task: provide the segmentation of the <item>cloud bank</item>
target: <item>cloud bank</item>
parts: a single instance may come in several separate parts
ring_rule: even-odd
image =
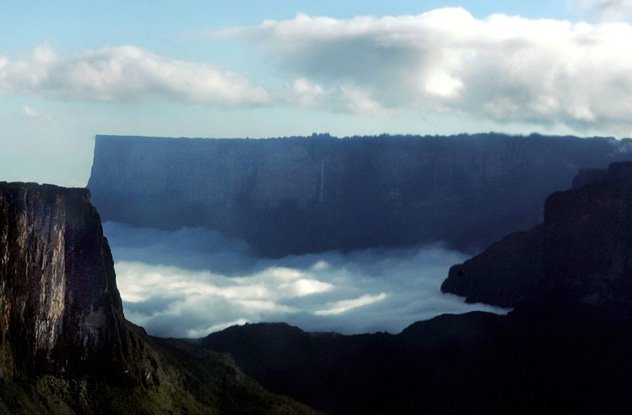
[[[134,228],[108,221],[103,227],[113,250],[118,284],[127,318],[143,326],[153,335],[181,337],[199,337],[235,324],[266,321],[284,321],[310,331],[335,331],[345,333],[356,333],[380,331],[398,332],[415,321],[431,318],[442,313],[459,313],[473,310],[504,311],[485,305],[467,305],[459,297],[441,294],[439,287],[450,265],[465,260],[466,255],[437,246],[420,247],[401,250],[365,250],[344,254],[332,252],[314,255],[293,256],[276,260],[254,258],[243,243],[223,239],[216,233],[201,229],[183,229],[172,232],[146,228]]]
[[[299,15],[290,20],[266,21],[256,26],[227,29],[213,32],[210,41],[223,42],[228,38],[249,44],[265,52],[247,77],[212,64],[172,59],[131,45],[89,50],[70,55],[61,55],[47,43],[35,49],[27,56],[15,57],[0,56],[0,95],[36,95],[54,99],[105,102],[147,102],[157,99],[169,102],[194,103],[224,107],[297,108],[339,114],[357,114],[363,116],[408,114],[459,117],[494,123],[538,125],[548,128],[566,127],[574,131],[599,131],[620,136],[632,135],[628,120],[632,118],[632,56],[629,52],[632,24],[618,18],[632,16],[632,2],[625,0],[577,0],[574,7],[602,16],[596,23],[527,18],[497,14],[478,19],[462,8],[442,8],[417,15],[376,17],[366,16],[344,19]]]
[[[632,0],[575,0],[571,2],[572,6],[580,11],[604,21],[628,20],[632,15]]]
[[[285,75],[298,79],[302,97],[299,101],[336,107],[341,103],[352,112],[373,112],[383,110],[408,110],[463,113],[480,118],[503,122],[523,121],[549,125],[558,123],[580,128],[617,124],[624,129],[632,114],[632,56],[629,52],[629,41],[632,37],[632,26],[627,23],[576,23],[547,19],[536,20],[498,14],[479,20],[462,8],[444,8],[413,16],[383,17],[358,17],[346,20],[300,15],[291,20],[267,21],[256,27],[237,28],[215,33],[260,45],[274,58]],[[629,8],[630,2],[604,2],[605,7]]]
[[[39,95],[67,100],[103,101],[107,102],[140,101],[158,98],[180,101],[221,105],[251,105],[267,101],[266,89],[252,85],[246,77],[226,71],[212,65],[169,59],[133,46],[108,47],[97,50],[90,50],[71,56],[61,56],[49,45],[45,44],[34,49],[29,56],[13,59],[0,55],[0,95],[33,93]]]

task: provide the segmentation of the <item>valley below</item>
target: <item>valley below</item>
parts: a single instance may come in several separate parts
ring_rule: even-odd
[[[398,333],[414,321],[425,320],[446,313],[460,313],[477,310],[505,314],[508,309],[479,304],[466,304],[461,297],[442,293],[440,287],[451,265],[468,259],[465,254],[436,245],[402,248],[377,248],[346,252],[331,252],[297,255],[274,259],[257,257],[245,243],[224,238],[217,233],[200,228],[191,228],[172,231],[135,227],[113,222],[105,222],[104,231],[112,249],[118,282],[127,318],[144,327],[151,334],[164,337],[200,337],[236,324],[282,321],[312,331],[351,334],[378,332]]]

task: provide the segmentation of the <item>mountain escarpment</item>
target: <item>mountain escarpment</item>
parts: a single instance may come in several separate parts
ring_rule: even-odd
[[[87,189],[68,189],[47,185],[0,182],[0,413],[143,413],[310,413],[309,409],[288,399],[272,395],[242,373],[229,357],[209,351],[192,353],[166,341],[148,336],[143,329],[125,321],[109,246],[103,235],[99,215],[89,200]]]
[[[102,234],[100,218],[88,200],[88,191],[83,189],[68,189],[30,184],[5,184],[0,184],[0,325],[2,336],[0,343],[0,377],[11,379],[16,372],[25,373],[47,372],[61,374],[69,371],[86,373],[97,372],[124,371],[126,366],[126,330],[120,296],[116,286],[112,257],[107,242]]]
[[[572,190],[554,193],[546,199],[543,223],[526,232],[513,234],[494,244],[487,250],[462,264],[453,266],[442,286],[443,291],[465,296],[470,302],[484,302],[497,305],[513,307],[528,299],[550,295],[604,306],[629,307],[632,303],[632,162],[612,163],[607,169],[594,169],[582,171],[575,177]]]
[[[603,138],[545,137],[541,136],[515,137],[498,134],[483,134],[446,137],[383,136],[336,139],[328,136],[269,139],[178,139],[114,136],[97,136],[92,171],[88,186],[104,219],[137,225],[171,229],[198,226],[216,230],[227,236],[246,240],[263,256],[277,256],[334,250],[349,250],[380,246],[404,246],[441,241],[457,249],[481,249],[511,231],[528,228],[542,220],[542,204],[549,193],[568,187],[577,170],[584,167],[603,167],[626,156],[629,143]]]

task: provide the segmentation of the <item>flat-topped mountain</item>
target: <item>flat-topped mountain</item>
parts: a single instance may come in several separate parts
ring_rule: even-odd
[[[166,228],[202,226],[219,231],[227,236],[246,240],[263,255],[274,256],[339,249],[347,250],[379,246],[400,246],[442,241],[452,247],[481,249],[511,231],[526,229],[542,220],[542,204],[549,193],[567,188],[579,168],[599,168],[628,157],[629,142],[603,138],[546,137],[542,136],[515,137],[498,134],[483,134],[446,137],[385,136],[336,139],[326,135],[303,138],[254,139],[178,139],[97,135],[92,172],[88,186],[92,193],[92,199],[105,219],[143,226]]]
[[[209,351],[191,350],[185,345],[149,337],[143,329],[125,321],[109,246],[103,235],[99,215],[89,201],[89,191],[85,189],[68,189],[47,185],[0,182],[0,413],[154,414],[159,413],[232,414],[278,414],[312,413],[309,409],[291,400],[270,394],[243,373],[228,356]]]

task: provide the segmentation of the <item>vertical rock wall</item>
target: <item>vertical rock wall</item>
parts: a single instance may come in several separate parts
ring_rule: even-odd
[[[632,162],[617,162],[602,170],[584,170],[575,178],[573,189],[552,194],[546,199],[543,223],[526,232],[512,234],[494,244],[482,253],[459,265],[453,266],[442,286],[443,291],[465,296],[471,302],[482,302],[509,307],[517,307],[522,301],[547,296],[561,300],[576,300],[595,305],[614,306],[629,310],[632,306]]]
[[[515,137],[497,134],[444,137],[383,136],[336,139],[330,137],[263,139],[178,139],[114,136],[97,136],[93,166],[89,184],[93,201],[106,220],[171,229],[188,226],[203,226],[249,242],[264,256],[278,256],[340,249],[347,250],[381,246],[402,246],[441,241],[460,249],[481,249],[508,232],[526,229],[542,220],[542,203],[551,192],[568,188],[579,168],[604,167],[613,161],[629,158],[627,143],[605,138],[583,139],[572,137]]]
[[[89,201],[89,192],[84,189],[66,189],[45,185],[0,183],[0,377],[9,379],[20,373],[82,371],[91,372],[120,361],[122,330],[124,323],[121,300],[117,289],[110,250],[102,232],[99,215]]]

